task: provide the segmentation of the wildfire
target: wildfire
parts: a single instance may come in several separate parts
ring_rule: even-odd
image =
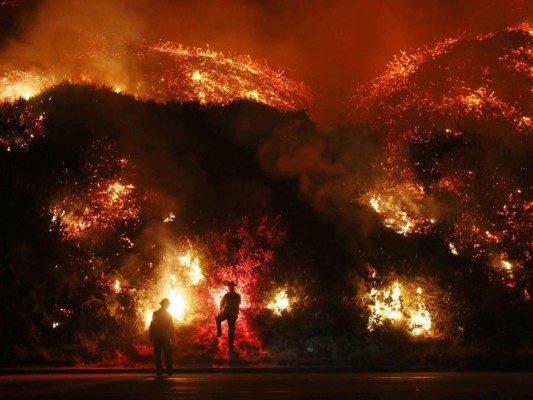
[[[14,101],[20,98],[26,99],[27,100],[53,85],[53,81],[37,74],[21,71],[11,71],[4,74],[0,79],[0,101]]]
[[[193,319],[194,302],[190,300],[197,295],[197,289],[200,283],[204,280],[204,276],[201,270],[198,256],[194,258],[192,249],[190,249],[184,254],[179,254],[175,248],[169,248],[163,257],[163,261],[160,267],[161,272],[157,281],[152,288],[148,290],[146,298],[141,301],[141,307],[140,314],[144,316],[145,326],[147,329],[151,321],[152,315],[154,310],[153,305],[158,303],[162,298],[168,298],[171,304],[168,310],[175,320],[182,323]]]
[[[406,235],[413,233],[427,233],[431,226],[436,222],[434,218],[423,216],[422,214],[427,213],[424,209],[422,202],[425,196],[424,192],[419,189],[412,186],[405,185],[402,187],[396,186],[392,189],[384,188],[381,194],[369,192],[362,196],[362,201],[367,201],[374,211],[382,216],[383,222],[385,226],[394,230],[399,234]]]
[[[280,316],[286,311],[290,310],[290,303],[289,298],[285,290],[281,290],[277,292],[274,298],[266,307],[271,310],[275,315]]]
[[[310,91],[305,85],[296,82],[284,76],[282,72],[276,71],[252,61],[251,57],[243,56],[230,57],[210,49],[190,48],[170,42],[162,42],[152,47],[145,57],[158,56],[169,57],[173,64],[161,71],[159,75],[153,72],[148,74],[149,81],[153,81],[157,88],[153,93],[147,93],[150,97],[191,101],[198,101],[203,104],[225,104],[240,99],[245,99],[264,103],[283,110],[290,110],[306,108],[311,97]]]
[[[118,181],[111,181],[89,188],[89,193],[82,198],[77,196],[67,197],[53,205],[51,209],[52,219],[52,223],[59,223],[62,229],[63,234],[66,239],[74,239],[83,237],[90,230],[106,230],[121,221],[134,220],[138,219],[139,211],[139,207],[136,202],[135,195],[135,187],[130,184],[126,185]]]
[[[179,260],[182,266],[188,268],[188,275],[193,285],[196,285],[205,278],[200,268],[198,256],[193,258],[192,252],[190,249],[185,255],[178,257]]]
[[[531,193],[533,189],[527,176],[529,158],[517,150],[524,147],[533,135],[531,120],[530,86],[522,82],[530,82],[533,59],[533,36],[525,25],[473,39],[450,39],[431,48],[422,49],[412,55],[403,53],[392,62],[384,74],[358,89],[355,101],[359,119],[384,133],[383,141],[385,152],[382,168],[382,177],[359,199],[381,215],[384,225],[403,235],[435,232],[436,220],[432,210],[438,210],[438,219],[449,227],[446,239],[452,254],[465,254],[495,266],[494,255],[505,254],[520,266],[531,262],[531,234],[533,226]],[[479,152],[480,144],[483,149],[502,149],[497,151]],[[502,50],[487,53],[488,47]]]
[[[225,104],[242,99],[263,103],[284,110],[308,109],[311,97],[311,92],[308,87],[285,76],[282,71],[277,71],[255,62],[248,56],[228,56],[210,49],[190,48],[171,42],[162,42],[156,45],[140,48],[132,54],[128,54],[128,63],[133,61],[131,83],[127,85],[121,84],[99,69],[89,69],[83,73],[74,72],[63,76],[62,80],[75,84],[91,84],[110,88],[116,93],[128,93],[138,97],[166,101],[195,101],[205,104]],[[54,71],[31,72],[15,70],[5,72],[0,77],[0,101],[14,101],[20,98],[28,99],[55,85]],[[90,59],[99,52],[100,56],[116,59],[119,64],[125,55],[109,53],[109,49],[104,44],[101,49],[94,49],[90,45],[87,54],[73,55],[65,60],[68,70],[68,64],[77,65],[80,57]],[[135,82],[138,78],[134,71],[138,69],[145,71],[142,79]]]
[[[418,287],[413,293],[408,293],[400,282],[396,281],[392,285],[380,289],[372,288],[368,296],[368,303],[369,315],[367,328],[371,331],[382,325],[385,321],[389,321],[394,324],[398,324],[408,330],[410,334],[414,336],[425,335],[431,335],[432,321],[431,316],[425,305],[422,293],[422,288]],[[408,297],[412,301],[407,301],[405,297]]]

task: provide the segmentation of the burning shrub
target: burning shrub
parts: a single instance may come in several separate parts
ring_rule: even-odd
[[[431,278],[419,276],[414,278],[402,277],[392,273],[382,277],[378,276],[377,271],[369,265],[367,276],[359,292],[357,301],[364,310],[367,320],[367,330],[373,331],[387,325],[410,334],[414,337],[434,338],[446,336],[452,331],[451,327],[453,311],[456,307],[450,293],[445,293]]]

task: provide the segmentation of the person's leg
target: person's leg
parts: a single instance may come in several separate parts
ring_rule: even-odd
[[[221,337],[222,335],[222,331],[221,324],[224,319],[225,321],[225,318],[223,314],[219,314],[215,319],[216,321],[217,333],[217,337]]]
[[[172,347],[169,341],[168,340],[163,348],[163,349],[165,357],[165,363],[167,368],[167,372],[170,376],[173,372],[172,355]]]
[[[227,319],[228,321],[228,345],[230,349],[234,349],[234,338],[236,321],[237,317],[231,317]]]
[[[161,355],[162,349],[161,345],[162,344],[155,340],[154,345],[154,353],[155,357],[156,371],[158,375],[162,374],[162,364]]]

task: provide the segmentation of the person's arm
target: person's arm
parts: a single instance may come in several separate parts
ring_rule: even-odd
[[[220,309],[221,311],[225,308],[226,304],[226,300],[227,294],[225,294],[221,300],[220,305]]]

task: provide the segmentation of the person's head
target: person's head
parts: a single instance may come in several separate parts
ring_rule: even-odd
[[[160,303],[161,307],[162,308],[166,310],[170,305],[171,304],[169,299],[168,298],[164,298]]]
[[[235,290],[235,286],[236,286],[234,282],[233,281],[229,281],[227,284],[228,290],[233,291]]]

